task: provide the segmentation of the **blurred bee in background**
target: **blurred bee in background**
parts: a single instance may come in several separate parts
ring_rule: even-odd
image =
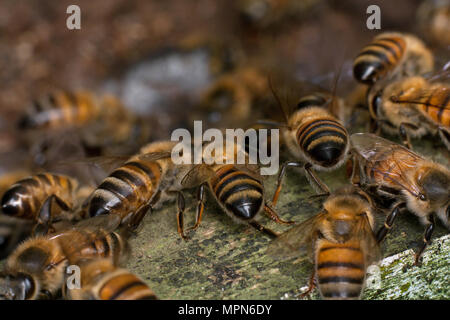
[[[367,98],[370,112],[372,119],[386,132],[392,134],[399,134],[405,146],[411,149],[410,136],[418,138],[430,133],[436,135],[437,133],[450,151],[450,87],[449,83],[439,81],[435,78],[431,80],[421,76],[413,76],[386,83],[378,83],[372,87],[368,94]]]
[[[428,37],[434,43],[435,43],[447,49],[450,45],[450,0],[427,0],[422,3],[417,12],[417,17],[423,34]]]
[[[172,162],[171,155],[172,149],[178,142],[166,141],[161,141],[148,144],[141,149],[138,155],[132,157],[122,165],[117,168],[96,188],[83,205],[83,211],[85,216],[115,215],[119,216],[122,224],[126,224],[130,219],[135,223],[129,228],[136,229],[148,211],[154,209],[156,204],[177,196],[178,206],[177,221],[179,235],[185,239],[183,228],[184,197],[180,191],[182,187],[179,182],[181,177],[187,172],[189,165],[176,165]]]
[[[340,167],[346,160],[349,148],[349,136],[344,124],[331,114],[329,104],[342,103],[342,101],[336,99],[334,94],[330,95],[319,93],[314,93],[299,99],[294,111],[290,116],[285,113],[286,124],[281,125],[282,134],[284,141],[292,155],[303,162],[291,161],[284,163],[280,170],[278,177],[278,184],[271,204],[275,205],[278,199],[282,184],[282,180],[286,172],[287,167],[291,166],[296,167],[303,167],[307,178],[311,185],[317,193],[330,194],[329,189],[315,174],[314,170],[323,171],[331,171]],[[281,102],[274,92],[281,108],[283,109]]]
[[[206,193],[206,189],[210,190],[219,205],[224,211],[228,215],[235,221],[242,224],[247,224],[264,233],[272,237],[277,237],[276,233],[258,223],[254,218],[262,211],[267,214],[270,219],[281,224],[291,224],[295,222],[282,220],[275,211],[267,203],[265,199],[265,194],[261,176],[257,173],[254,167],[248,163],[249,161],[248,155],[245,151],[245,145],[236,144],[233,140],[233,154],[224,153],[220,154],[216,154],[214,149],[213,154],[207,155],[208,145],[204,146],[204,150],[203,158],[205,163],[194,166],[183,178],[181,183],[186,188],[198,186],[197,198],[198,202],[196,218],[196,224],[189,230],[194,230],[198,228],[201,222],[204,210]],[[247,165],[241,164],[226,164],[230,158],[236,159],[239,153],[243,153]]]
[[[419,264],[419,259],[430,240],[435,226],[435,213],[446,227],[450,228],[450,170],[444,166],[424,158],[400,145],[394,143],[372,134],[359,133],[351,135],[353,163],[352,183],[360,186],[365,190],[374,194],[396,200],[384,224],[377,233],[378,242],[382,241],[393,224],[400,211],[405,208],[419,218],[422,224],[426,226],[422,245],[415,255],[415,264]]]
[[[64,287],[66,291],[64,295],[67,298],[73,300],[155,300],[157,297],[144,281],[127,270],[116,266],[111,259],[96,259],[84,261],[80,263],[81,273],[81,285],[80,289],[67,289],[67,286]]]
[[[375,226],[374,217],[375,210],[371,198],[363,191],[352,186],[346,186],[336,191],[324,202],[322,211],[282,234],[270,244],[268,251],[269,255],[276,258],[294,258],[308,253],[314,262],[314,269],[308,290],[303,295],[309,294],[315,287],[317,282],[319,291],[323,299],[358,299],[363,291],[367,267],[378,260],[380,256],[379,248],[373,231]]]
[[[267,78],[259,69],[251,67],[241,67],[222,75],[206,90],[200,104],[200,108],[208,112],[208,121],[213,125],[220,124],[221,128],[233,124],[234,127],[239,127],[236,123],[247,124],[250,118],[254,116],[256,112],[260,112],[261,108],[260,102],[265,98],[268,87]]]
[[[371,43],[364,47],[354,61],[353,68],[353,73],[356,80],[365,84],[372,85],[381,79],[421,74],[427,73],[433,71],[434,62],[434,58],[432,53],[421,40],[411,34],[392,32],[385,32],[375,37]]]
[[[41,173],[20,180],[14,183],[3,195],[1,200],[2,212],[7,215],[26,220],[30,220],[36,223],[35,232],[44,234],[48,232],[51,224],[60,220],[73,220],[78,219],[75,210],[78,202],[89,192],[88,187],[80,187],[78,181],[68,176],[50,173]],[[54,207],[53,203],[57,204],[58,208]]]
[[[73,140],[73,131],[78,136],[85,152],[89,155],[96,155],[107,152],[108,148],[118,148],[127,154],[127,147],[133,152],[149,140],[150,132],[149,127],[140,118],[133,114],[116,98],[110,95],[98,96],[88,91],[55,91],[35,101],[19,121],[18,126],[20,130],[24,130],[28,135],[25,139],[31,139],[31,145],[32,153],[38,166],[43,166],[49,161],[46,156],[46,150],[54,145],[61,144],[60,140],[64,137],[64,132],[69,134],[68,140]],[[36,141],[36,130],[40,133]]]
[[[117,216],[109,216],[83,220],[72,227],[52,234],[30,238],[21,244],[6,260],[5,270],[0,275],[0,299],[9,300],[31,300],[49,298],[54,298],[64,286],[67,266],[85,260],[104,257],[112,259],[116,265],[124,264],[129,253],[127,238],[129,234],[125,229],[119,233],[113,231],[118,227],[120,220]]]

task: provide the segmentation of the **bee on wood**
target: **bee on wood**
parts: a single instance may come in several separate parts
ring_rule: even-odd
[[[314,269],[308,290],[303,295],[310,293],[317,285],[322,299],[358,299],[363,291],[367,267],[378,260],[380,256],[379,248],[374,232],[374,207],[371,199],[365,192],[352,186],[346,186],[331,194],[323,204],[323,209],[317,214],[282,234],[270,244],[268,251],[269,255],[276,258],[292,258],[307,254],[311,255],[314,265]]]
[[[123,264],[129,252],[129,248],[127,240],[128,232],[113,232],[119,226],[120,220],[117,216],[109,216],[105,217],[99,217],[83,220],[72,227],[48,235],[32,237],[16,248],[6,261],[5,269],[0,275],[0,299],[9,300],[29,300],[54,298],[64,286],[67,266],[86,260],[98,258],[110,258],[118,265]]]
[[[439,217],[446,227],[450,228],[450,170],[444,166],[427,159],[413,152],[402,146],[372,134],[360,133],[351,135],[353,163],[352,183],[360,186],[369,192],[396,200],[384,224],[377,233],[377,239],[380,243],[387,234],[401,210],[405,209],[417,216],[426,228],[423,239],[423,244],[415,255],[415,264],[417,265],[422,254],[426,247],[430,243],[435,224],[435,214]]]
[[[81,282],[80,289],[72,289],[66,290],[65,297],[72,300],[155,300],[157,297],[144,281],[127,270],[116,266],[111,259],[95,259],[93,260],[88,260],[80,264]]]

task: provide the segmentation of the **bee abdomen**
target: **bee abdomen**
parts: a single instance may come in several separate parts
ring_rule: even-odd
[[[217,198],[225,207],[238,217],[244,219],[251,219],[257,214],[260,209],[263,202],[263,189],[261,182],[251,176],[245,172],[238,169],[232,166],[225,166],[216,171],[217,177],[212,183],[212,187]]]
[[[317,93],[313,93],[315,94],[308,95],[301,98],[297,104],[296,109],[296,110],[300,110],[306,108],[316,106],[324,106],[328,101],[323,94]]]
[[[103,283],[98,292],[99,298],[101,300],[153,300],[157,298],[151,289],[140,279],[136,276],[130,273],[124,271],[118,274],[115,274],[110,277]]]
[[[328,119],[318,120],[316,119],[300,127],[297,131],[297,140],[299,145],[305,153],[315,160],[321,165],[325,167],[330,167],[336,164],[340,160],[347,148],[348,140],[348,134],[345,128],[337,121],[333,119]]]
[[[317,273],[319,289],[324,298],[333,299],[357,299],[361,294],[365,277],[365,268],[363,255],[361,249],[356,246],[346,244],[338,245],[332,245],[322,246],[319,250],[317,258]]]
[[[391,70],[396,67],[399,62],[402,58],[405,52],[406,44],[405,40],[398,36],[382,36],[377,38],[371,43],[364,48],[354,61],[353,70],[354,75],[357,80],[363,83],[372,84],[387,74]]]
[[[113,171],[111,175],[104,180],[94,192],[89,204],[89,213],[91,217],[103,214],[120,214],[122,218],[150,200],[157,188],[161,173],[161,168],[156,162],[148,163],[132,161]]]
[[[10,189],[6,191],[2,198],[2,210],[5,214],[26,219],[35,219],[38,211],[45,200],[51,195],[56,195],[68,202],[71,202],[71,196],[74,186],[70,179],[64,176],[46,173],[42,173],[19,181],[13,185]]]

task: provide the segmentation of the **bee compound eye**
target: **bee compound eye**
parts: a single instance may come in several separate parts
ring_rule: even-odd
[[[419,199],[422,201],[426,201],[427,199],[426,195],[422,194],[419,194]]]

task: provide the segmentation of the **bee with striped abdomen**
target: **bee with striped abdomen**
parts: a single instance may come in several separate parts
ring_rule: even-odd
[[[262,211],[266,213],[270,219],[278,223],[285,224],[292,224],[292,221],[284,221],[278,215],[266,202],[264,187],[260,176],[250,164],[226,164],[228,158],[232,157],[236,158],[238,152],[242,152],[245,158],[246,163],[248,163],[248,155],[245,151],[245,145],[234,144],[234,155],[229,155],[228,153],[208,155],[206,153],[207,147],[204,148],[205,152],[203,156],[205,163],[194,166],[183,178],[181,182],[186,189],[194,186],[198,186],[197,200],[198,200],[196,224],[190,229],[195,230],[200,224],[204,209],[204,202],[206,195],[206,189],[210,189],[219,206],[224,210],[224,212],[237,222],[243,224],[247,224],[267,234],[272,237],[277,237],[276,233],[258,223],[254,218]]]
[[[389,77],[422,74],[433,71],[434,59],[433,54],[420,39],[410,34],[393,32],[385,32],[375,37],[371,43],[364,47],[355,60],[353,66],[353,72],[355,79],[363,83],[371,85],[382,79]]]
[[[379,248],[373,231],[374,227],[374,209],[371,198],[361,190],[347,185],[334,193],[324,202],[322,211],[295,227],[281,235],[271,243],[268,249],[269,255],[275,258],[292,258],[307,253],[312,256],[314,267],[309,289],[303,295],[307,294],[313,290],[316,282],[322,298],[327,299],[359,299],[364,286],[366,271],[367,267],[379,259]]]
[[[74,179],[64,175],[49,173],[41,173],[18,181],[11,186],[3,195],[1,200],[2,212],[7,215],[22,219],[34,221],[37,223],[37,227],[45,234],[48,230],[49,224],[59,220],[70,220],[78,218],[73,210],[76,205],[83,188],[78,188],[78,182]],[[58,209],[53,206],[53,202],[58,205]]]
[[[329,103],[334,103],[335,98],[326,99],[323,95],[315,94],[301,99],[297,105],[297,109],[289,116],[287,116],[287,125],[281,128],[284,140],[288,148],[292,155],[303,162],[291,161],[284,163],[280,170],[278,178],[278,184],[273,199],[273,206],[277,202],[281,187],[282,180],[288,166],[303,167],[306,175],[312,187],[319,193],[329,193],[329,189],[315,174],[314,170],[323,171],[331,171],[337,169],[345,162],[349,148],[349,135],[344,125],[329,112],[327,108]]]
[[[450,227],[450,170],[444,166],[424,158],[402,146],[372,134],[360,133],[351,135],[353,162],[352,182],[369,192],[396,200],[389,214],[383,227],[378,231],[377,240],[382,241],[393,224],[396,217],[405,208],[419,218],[422,224],[426,226],[422,245],[415,256],[415,265],[419,263],[420,257],[430,240],[435,226],[434,214],[438,216],[446,227]]]
[[[144,281],[124,268],[119,268],[109,259],[95,259],[89,260],[80,264],[81,280],[81,284],[80,289],[68,289],[65,294],[66,298],[73,300],[155,300],[157,297]]]
[[[406,146],[411,149],[410,137],[421,137],[429,133],[436,135],[437,133],[449,150],[450,148],[450,86],[448,83],[432,80],[419,76],[414,76],[373,86],[370,90],[367,97],[371,116],[381,129],[391,134],[399,134]]]
[[[36,162],[41,166],[49,161],[48,148],[55,147],[61,139],[74,140],[74,133],[79,139],[84,151],[88,154],[100,152],[114,151],[118,147],[123,152],[134,152],[143,144],[148,142],[150,134],[147,124],[127,109],[118,98],[108,94],[101,96],[88,91],[55,91],[39,99],[35,100],[24,116],[19,120],[18,127],[29,135],[32,152]],[[37,142],[35,131],[40,133]],[[67,138],[63,133],[69,133]]]
[[[127,240],[128,233],[118,233],[113,231],[118,227],[120,220],[117,216],[105,216],[83,220],[72,227],[55,233],[31,238],[22,243],[7,259],[5,268],[0,277],[0,299],[11,300],[30,300],[46,298],[54,298],[63,287],[65,281],[66,267],[81,261],[98,258],[110,258],[118,265],[124,263],[129,251]]]
[[[176,142],[166,141],[152,143],[141,148],[140,153],[130,159],[116,169],[100,184],[83,205],[85,214],[91,217],[107,214],[119,215],[123,224],[127,223],[131,218],[134,224],[131,228],[136,228],[147,212],[166,199],[178,195],[179,210],[177,215],[178,231],[183,238],[185,238],[183,228],[183,217],[184,199],[182,195],[179,177],[190,165],[175,165],[171,158],[171,152]]]

